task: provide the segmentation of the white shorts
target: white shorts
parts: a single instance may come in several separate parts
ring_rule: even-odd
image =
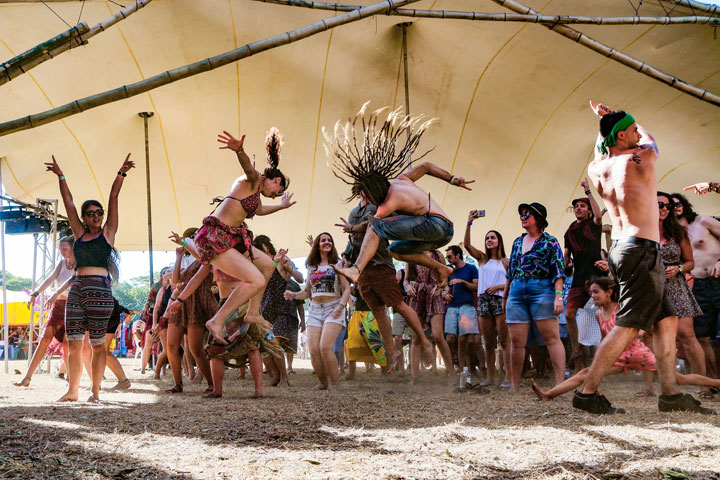
[[[345,327],[345,309],[343,308],[341,315],[337,318],[332,318],[331,315],[333,311],[337,308],[340,303],[340,299],[339,299],[326,303],[311,303],[308,315],[306,319],[306,325],[309,327],[321,327],[326,323],[335,323]]]

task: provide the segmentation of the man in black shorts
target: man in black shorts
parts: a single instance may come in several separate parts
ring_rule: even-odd
[[[679,393],[675,379],[675,354],[678,319],[665,293],[664,270],[659,250],[656,165],[658,150],[653,137],[626,112],[615,112],[604,105],[595,105],[591,102],[594,112],[601,117],[597,152],[588,169],[589,176],[608,209],[613,228],[612,234],[613,244],[609,257],[610,270],[619,287],[619,300],[616,317],[616,324],[600,345],[582,388],[575,392],[572,406],[595,414],[624,413],[624,409],[614,408],[606,398],[597,392],[597,388],[624,350],[637,336],[640,330],[648,331],[654,327],[654,347],[662,391],[658,405],[660,411],[690,411],[709,414],[715,411],[703,407],[691,395]]]

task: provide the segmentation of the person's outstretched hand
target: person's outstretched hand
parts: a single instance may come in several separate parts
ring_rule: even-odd
[[[245,134],[239,139],[235,138],[233,135],[226,131],[223,131],[223,134],[218,134],[217,141],[223,145],[218,148],[221,149],[229,149],[238,152],[242,151],[245,137]]]

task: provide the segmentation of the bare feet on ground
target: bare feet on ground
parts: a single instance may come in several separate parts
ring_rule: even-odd
[[[129,379],[127,378],[121,381],[118,381],[118,383],[110,389],[114,391],[119,390],[126,390],[130,388],[131,387],[131,383]]]
[[[88,397],[87,402],[90,403],[100,403],[100,400],[97,394],[92,394]]]
[[[422,362],[424,367],[427,368],[432,367],[433,363],[433,347],[432,343],[426,340],[422,350]]]
[[[328,386],[326,385],[320,384],[313,387],[313,390],[327,390],[328,388]]]
[[[289,384],[287,380],[282,380],[275,384],[276,387],[288,388],[289,386]]]
[[[31,379],[29,377],[25,377],[19,382],[14,383],[14,386],[19,387],[28,387]]]
[[[342,267],[332,266],[332,267],[336,272],[338,274],[345,277],[353,283],[357,283],[360,273],[357,266],[353,265],[353,266],[341,268]]]
[[[78,393],[72,394],[68,392],[59,399],[58,398],[58,402],[74,402],[78,401]]]

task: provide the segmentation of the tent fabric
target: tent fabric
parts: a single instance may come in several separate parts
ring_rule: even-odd
[[[59,197],[57,179],[41,165],[55,154],[78,204],[91,197],[106,203],[111,182],[128,151],[139,167],[128,174],[120,199],[120,226],[115,246],[122,250],[147,249],[147,219],[143,121],[137,112],[150,111],[149,134],[154,249],[171,249],[168,233],[199,225],[213,197],[226,194],[233,179],[242,173],[233,154],[217,148],[216,135],[223,130],[246,135],[246,147],[260,169],[265,163],[264,138],[269,127],[277,126],[286,138],[280,167],[290,178],[296,206],[270,216],[253,218],[249,223],[255,234],[266,234],[294,257],[307,253],[306,236],[329,230],[341,249],[346,239],[336,224],[353,206],[344,203],[350,188],[332,175],[322,146],[321,129],[351,116],[369,99],[372,107],[404,106],[401,23],[410,19],[377,15],[126,100],[106,105],[44,126],[0,137],[1,174],[7,192],[22,201]],[[628,111],[655,136],[661,152],[657,170],[660,189],[673,192],[698,181],[720,180],[720,109],[607,59],[537,24],[414,19],[407,30],[410,111],[440,118],[425,134],[419,151],[433,149],[426,159],[459,176],[476,179],[472,192],[452,187],[438,179],[424,178],[418,183],[439,201],[457,226],[453,242],[461,242],[468,210],[485,208],[488,217],[475,223],[474,242],[481,246],[484,233],[493,227],[504,234],[506,244],[522,232],[515,208],[522,202],[541,202],[549,209],[549,233],[560,237],[574,217],[568,209],[573,198],[583,196],[580,184],[592,155],[598,123],[588,107],[589,98]],[[0,121],[11,120],[142,79],[334,15],[330,12],[238,0],[155,0],[144,9],[90,40],[89,45],[68,51],[0,87]],[[574,26],[577,30],[709,91],[720,93],[720,45],[707,25]],[[0,58],[8,59],[68,28],[41,3],[0,3]],[[636,14],[627,1],[532,0],[525,3],[545,14],[577,14],[599,16],[627,16]],[[411,8],[507,12],[495,3],[464,0],[424,0]],[[80,18],[91,26],[122,8],[105,1],[86,1]],[[83,2],[52,2],[52,8],[72,24]],[[700,213],[720,214],[718,196],[690,198]],[[645,16],[665,16],[661,4],[644,1],[638,13]],[[672,15],[691,15],[690,10],[677,6]]]

